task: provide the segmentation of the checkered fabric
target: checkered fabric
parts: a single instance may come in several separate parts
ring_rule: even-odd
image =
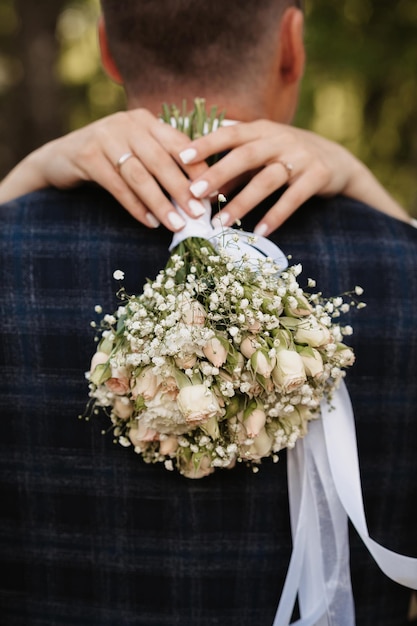
[[[115,269],[124,270],[126,290],[139,293],[147,277],[153,277],[166,261],[171,234],[162,228],[150,231],[136,222],[102,190],[88,186],[67,192],[47,191],[34,193],[0,207],[0,407],[2,423],[0,442],[0,556],[1,560],[0,623],[5,626],[271,626],[291,553],[286,476],[285,451],[277,465],[265,461],[256,475],[243,465],[231,471],[223,470],[197,482],[145,463],[131,450],[113,444],[111,434],[100,434],[107,422],[99,417],[89,423],[79,420],[88,395],[84,375],[95,347],[91,323],[97,303],[108,313],[116,309],[119,284],[111,278]],[[313,277],[325,295],[336,295],[361,284],[368,307],[345,316],[355,329],[351,342],[358,357],[346,380],[355,410],[366,513],[371,535],[389,548],[417,557],[417,517],[415,512],[417,467],[417,230],[353,201],[340,197],[330,200],[312,199],[272,236],[274,240],[304,268],[303,278]],[[358,626],[399,626],[405,622],[410,592],[382,575],[353,531],[352,536],[352,571]],[[243,223],[247,230],[258,222],[262,207]]]

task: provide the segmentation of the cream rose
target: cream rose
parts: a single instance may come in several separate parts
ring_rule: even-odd
[[[151,367],[145,367],[136,378],[133,383],[131,390],[132,398],[135,399],[139,396],[143,397],[145,401],[150,400],[154,398],[158,390],[160,385],[160,381],[158,377],[153,372]]]
[[[228,352],[223,343],[218,337],[212,337],[203,348],[203,352],[206,357],[215,367],[219,368],[225,363],[227,358]]]
[[[205,454],[201,458],[198,462],[195,461],[194,454],[188,462],[183,457],[180,461],[179,469],[181,474],[188,478],[197,479],[205,477],[209,475],[215,471],[211,464],[211,457]]]
[[[299,353],[302,359],[307,376],[311,376],[313,378],[319,378],[323,374],[324,370],[323,360],[319,351],[314,348],[310,348],[302,351]]]
[[[259,374],[265,378],[270,378],[272,371],[276,364],[276,357],[271,358],[262,350],[257,350],[252,356],[250,360],[253,369],[256,374]]]
[[[282,349],[277,354],[277,362],[275,367],[272,372],[272,378],[277,387],[285,393],[288,393],[300,387],[306,380],[306,375],[303,361],[299,354],[294,350]]]
[[[244,423],[248,437],[253,438],[257,437],[265,425],[266,419],[266,415],[264,411],[259,408],[255,408],[249,415],[249,416],[245,418]]]
[[[298,326],[294,336],[295,342],[302,344],[306,344],[312,347],[319,347],[328,344],[332,339],[329,329],[313,319],[313,321],[306,321],[306,323],[302,323]]]
[[[177,404],[187,423],[200,422],[204,422],[211,418],[220,416],[222,413],[218,400],[212,391],[202,384],[188,385],[179,390],[177,400]]]
[[[133,412],[133,406],[131,402],[126,399],[128,398],[123,398],[118,396],[115,399],[113,406],[113,410],[116,415],[121,419],[127,420],[131,416]]]
[[[206,318],[206,312],[203,306],[196,300],[191,299],[184,295],[180,300],[181,321],[188,325],[200,326],[204,326]]]
[[[117,395],[125,395],[129,390],[129,377],[127,369],[124,366],[119,368],[112,368],[111,376],[105,383],[108,389],[112,392]]]

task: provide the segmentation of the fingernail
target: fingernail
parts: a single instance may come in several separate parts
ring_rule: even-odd
[[[203,180],[201,180],[194,183],[190,186],[190,190],[193,195],[197,198],[198,198],[202,197],[207,190],[209,185],[207,181]]]
[[[198,217],[200,217],[205,214],[205,209],[202,203],[201,204],[198,200],[194,200],[192,199],[188,202],[188,206],[193,216]]]
[[[167,216],[169,221],[171,225],[175,230],[179,230],[183,228],[185,226],[185,222],[179,214],[174,211],[171,211]]]
[[[194,160],[197,155],[197,151],[193,148],[187,148],[179,153],[179,156],[183,164],[187,164]]]
[[[254,234],[258,235],[259,236],[265,236],[268,231],[268,226],[264,223],[257,225],[254,230]]]
[[[146,219],[150,227],[154,228],[158,228],[160,224],[160,223],[155,216],[151,213],[147,213],[146,215]]]
[[[214,228],[225,227],[229,225],[230,217],[229,212],[228,214],[225,210],[219,214],[215,215],[212,220],[212,224]]]
[[[209,198],[214,198],[218,196],[220,191],[216,190],[214,191],[209,194]]]

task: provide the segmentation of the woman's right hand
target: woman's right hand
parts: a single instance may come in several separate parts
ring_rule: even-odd
[[[62,189],[70,188],[86,181],[98,183],[110,193],[138,220],[149,227],[157,227],[161,222],[172,231],[180,230],[185,222],[162,190],[166,191],[189,216],[198,218],[204,211],[203,204],[193,196],[189,189],[190,179],[205,173],[209,167],[203,162],[184,167],[178,156],[190,143],[190,139],[184,134],[164,123],[144,108],[114,114],[46,144],[31,154],[15,167],[0,185],[0,203],[35,190],[51,186]],[[132,155],[118,166],[118,161],[122,155]]]

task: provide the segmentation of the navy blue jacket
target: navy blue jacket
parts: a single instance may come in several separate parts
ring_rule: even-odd
[[[1,425],[0,448],[0,624],[13,626],[271,626],[291,553],[285,451],[277,465],[265,461],[256,475],[243,466],[195,481],[142,462],[132,451],[113,444],[111,434],[103,436],[104,418],[87,423],[78,419],[88,396],[84,375],[96,346],[90,321],[97,317],[93,307],[99,303],[107,313],[116,309],[118,284],[112,277],[114,269],[124,270],[126,291],[139,293],[147,277],[154,277],[167,259],[171,234],[162,228],[152,231],[137,223],[102,190],[87,186],[68,192],[50,190],[31,194],[0,207],[0,403]],[[345,318],[355,329],[351,342],[358,359],[346,378],[355,412],[366,513],[371,536],[391,549],[417,557],[417,450],[417,230],[354,201],[340,197],[330,200],[312,199],[271,237],[304,268],[301,280],[312,276],[325,295],[336,295],[362,285],[367,309],[350,312]],[[384,578],[352,530],[351,557],[358,626],[398,626],[405,624],[410,591]],[[242,226],[249,230],[259,219],[262,207],[249,216]]]

